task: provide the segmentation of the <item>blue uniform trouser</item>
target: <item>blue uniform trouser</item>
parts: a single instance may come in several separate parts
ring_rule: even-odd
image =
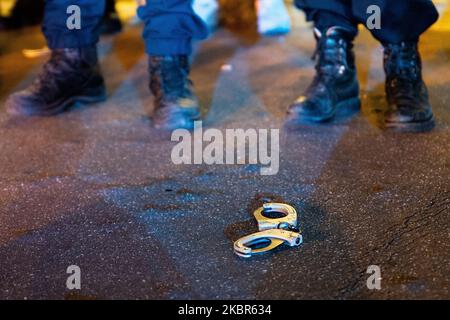
[[[191,0],[147,0],[147,4],[138,8],[138,15],[145,23],[143,35],[145,41],[147,53],[151,55],[171,55],[190,54],[192,39],[202,39],[206,37],[208,32],[202,20],[193,12]],[[104,14],[105,0],[46,0],[45,13],[43,25],[43,31],[50,48],[78,48],[92,46],[98,42],[99,36],[99,28]],[[73,11],[68,12],[68,8],[73,5],[80,7],[81,29],[68,29],[67,21]]]
[[[417,41],[420,35],[432,25],[438,19],[438,14],[436,9],[431,0],[295,0],[296,6],[305,11],[308,21],[313,21],[317,26],[325,28],[337,25],[343,26],[353,30],[356,36],[357,30],[357,25],[362,22],[364,25],[371,14],[366,12],[369,6],[376,5],[381,9],[381,28],[372,30],[371,31],[375,38],[384,43],[399,43],[405,41]]]

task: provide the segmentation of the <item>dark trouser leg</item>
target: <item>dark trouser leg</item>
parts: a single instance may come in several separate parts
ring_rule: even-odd
[[[208,29],[202,21],[194,12],[192,8],[192,1],[188,0],[147,0],[147,4],[138,8],[138,15],[145,23],[143,35],[146,46],[146,52],[150,55],[185,55],[191,53],[191,45],[192,39],[203,39],[207,37],[208,33]]]
[[[420,35],[425,31],[437,20],[438,14],[431,0],[295,0],[297,7],[305,11],[308,20],[313,21],[317,25],[324,25],[330,27],[332,23],[339,23],[335,25],[350,27],[350,25],[356,26],[359,22],[365,25],[370,15],[367,11],[368,7],[374,5],[378,6],[381,10],[381,29],[377,30],[371,30],[374,37],[383,43],[399,43],[405,41],[417,41]],[[321,14],[322,11],[327,14]]]
[[[367,13],[367,8],[372,5],[377,5],[381,10],[381,29],[377,30],[371,30],[374,37],[382,43],[396,43],[417,41],[422,33],[426,31],[432,24],[436,22],[438,15],[437,11],[431,0],[354,0],[352,3],[352,12],[355,19],[365,25],[370,14]]]
[[[75,3],[71,0],[46,0],[45,13],[43,25],[43,32],[46,37],[48,44],[51,49],[60,48],[80,48],[93,46],[98,42],[99,36],[99,29],[105,9],[105,0],[89,0],[77,1],[76,4],[80,9],[81,15],[81,29],[70,30],[67,26],[67,20],[69,16],[67,13],[67,8]]]
[[[296,6],[305,12],[307,20],[314,22],[314,26],[321,31],[328,30],[330,27],[337,26],[343,27],[356,36],[358,31],[357,27],[358,21],[355,20],[352,10],[352,0],[331,0],[327,1],[313,0],[296,0],[295,2]]]
[[[349,31],[352,35],[356,36],[358,32],[357,23],[345,16],[338,14],[332,12],[327,10],[306,10],[305,12],[310,21],[314,21],[314,26],[321,31],[325,31],[334,26],[339,26],[344,28]]]

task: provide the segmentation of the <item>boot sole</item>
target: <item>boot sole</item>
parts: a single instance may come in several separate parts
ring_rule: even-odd
[[[49,108],[45,110],[34,110],[30,111],[19,107],[14,107],[9,108],[8,113],[13,115],[34,116],[52,116],[56,115],[65,111],[77,103],[88,104],[96,103],[105,101],[107,98],[106,90],[103,85],[98,87],[85,90],[82,95],[78,95],[69,97],[64,100],[56,102],[49,106]]]
[[[402,133],[419,133],[432,131],[435,127],[436,125],[435,118],[433,117],[428,120],[423,122],[419,122],[403,123],[397,122],[399,123],[390,122],[386,123],[386,125],[385,129],[388,131]]]
[[[47,113],[41,115],[46,116],[50,116],[55,115],[61,113],[65,111],[74,105],[78,103],[85,104],[91,104],[105,101],[107,98],[106,90],[103,88],[101,93],[97,95],[83,95],[71,97],[63,102],[61,105]],[[99,89],[98,87],[97,90]]]
[[[154,117],[150,117],[152,118],[154,122],[152,126],[156,129],[161,130],[166,130],[172,131],[170,130],[180,129],[193,130],[194,128],[194,122],[197,121],[201,120],[201,111],[197,110],[186,116],[184,125],[181,125],[177,123],[173,123],[165,121],[160,121],[156,120],[156,122]]]
[[[301,116],[287,121],[287,125],[306,124],[316,124],[325,123],[331,121],[338,113],[344,115],[350,114],[353,112],[360,110],[361,106],[361,101],[359,97],[353,98],[345,100],[337,104],[333,113],[330,114],[325,117]]]

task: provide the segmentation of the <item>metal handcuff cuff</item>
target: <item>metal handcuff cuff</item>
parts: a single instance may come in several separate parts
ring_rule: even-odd
[[[292,247],[299,246],[303,240],[302,236],[298,227],[297,212],[293,207],[286,204],[278,203],[266,203],[253,213],[258,223],[259,232],[246,236],[238,240],[234,244],[234,252],[240,257],[248,258],[255,254],[259,254],[267,252],[283,244],[286,244]],[[278,213],[285,216],[277,218],[270,218],[269,214],[273,214]]]

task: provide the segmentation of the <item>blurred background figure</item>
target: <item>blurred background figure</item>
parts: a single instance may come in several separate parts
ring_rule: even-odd
[[[289,33],[291,27],[291,23],[289,14],[283,0],[255,0],[255,6],[257,14],[257,22],[258,32],[262,35],[277,35]],[[218,26],[218,20],[219,0],[194,0],[193,5],[194,10],[208,26],[212,31]]]
[[[101,34],[105,35],[109,35],[118,33],[122,31],[123,26],[118,14],[116,10],[116,1],[114,0],[106,0],[105,13],[104,17],[103,18],[103,22],[100,30]]]
[[[216,29],[218,25],[218,18],[219,20],[218,13],[219,7],[218,0],[193,0],[193,9],[196,14],[203,20],[210,30]]]
[[[262,35],[272,35],[285,34],[290,32],[291,24],[290,17],[286,8],[283,0],[256,0],[255,3],[257,14],[258,32]]]
[[[23,27],[36,25],[40,24],[43,18],[44,8],[44,0],[16,0],[11,10],[9,15],[4,17],[0,17],[0,30],[10,30],[19,29]]]

